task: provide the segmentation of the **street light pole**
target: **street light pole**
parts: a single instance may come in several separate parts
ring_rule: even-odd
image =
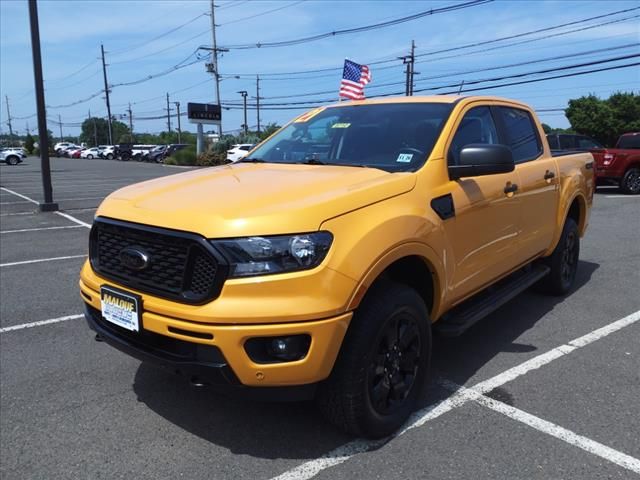
[[[243,98],[243,103],[244,121],[243,126],[245,135],[249,134],[248,133],[247,114],[247,100],[248,92],[244,90],[238,92]]]
[[[40,42],[39,27],[37,5],[36,0],[29,0],[29,12],[33,62],[34,68],[34,77],[38,122],[39,143],[41,162],[41,168],[44,196],[44,203],[39,203],[39,211],[58,211],[58,205],[53,200],[50,166],[45,104]]]
[[[180,110],[180,102],[173,102],[176,106],[177,114],[177,122],[178,140],[179,145],[181,142],[181,129]]]

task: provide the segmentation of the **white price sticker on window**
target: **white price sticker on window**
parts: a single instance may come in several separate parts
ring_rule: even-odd
[[[412,160],[413,154],[402,153],[398,155],[396,162],[401,163],[410,163]]]

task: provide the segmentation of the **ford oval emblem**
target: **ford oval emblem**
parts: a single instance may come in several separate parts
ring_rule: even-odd
[[[120,261],[122,265],[131,269],[139,271],[144,269],[148,266],[149,262],[149,257],[147,253],[140,249],[133,247],[129,247],[121,250],[119,255]]]

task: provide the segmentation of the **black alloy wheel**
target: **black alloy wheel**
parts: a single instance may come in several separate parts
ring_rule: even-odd
[[[574,283],[578,267],[579,262],[580,240],[578,226],[576,222],[573,218],[567,218],[560,238],[552,254],[548,257],[541,259],[542,263],[548,266],[550,270],[548,275],[541,279],[536,285],[536,289],[541,292],[553,295],[566,295],[571,289]]]
[[[573,230],[567,234],[564,244],[564,248],[562,253],[561,270],[561,277],[563,285],[569,288],[572,284],[576,274],[579,254],[578,243],[578,236],[577,231]]]
[[[368,393],[374,409],[381,415],[388,415],[394,413],[406,398],[414,385],[420,362],[421,344],[420,331],[415,317],[400,312],[397,316],[390,318],[379,335],[376,349],[372,357],[368,370]]]
[[[431,324],[425,303],[417,291],[410,287],[390,280],[383,279],[375,282],[355,312],[343,341],[330,377],[319,385],[316,399],[318,406],[327,419],[336,426],[350,434],[370,438],[382,438],[391,434],[401,427],[416,407],[428,375],[431,351]]]
[[[622,179],[621,184],[621,189],[624,193],[629,194],[635,195],[640,194],[640,167],[631,167],[625,174]]]

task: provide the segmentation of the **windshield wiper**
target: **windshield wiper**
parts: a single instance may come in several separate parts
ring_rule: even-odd
[[[314,159],[308,159],[301,162],[296,162],[297,164],[318,165],[342,166],[345,167],[356,167],[367,168],[367,165],[359,164],[344,163],[332,162],[325,162],[320,160]]]
[[[239,162],[248,163],[265,163],[265,160],[258,158],[244,158],[242,159],[237,161],[236,163],[241,163]]]

